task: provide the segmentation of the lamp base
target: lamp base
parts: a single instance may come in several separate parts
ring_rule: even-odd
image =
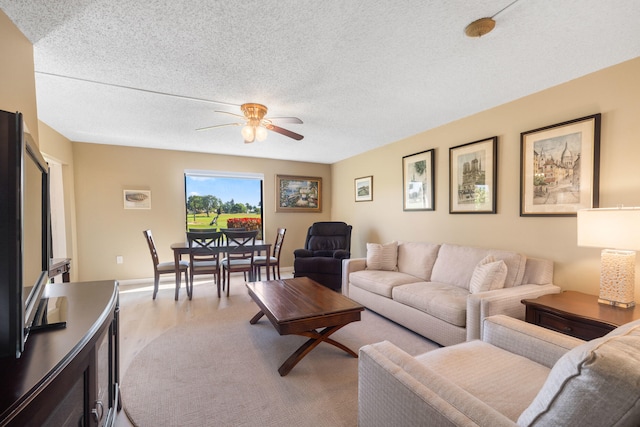
[[[601,272],[599,298],[598,302],[604,304],[624,308],[629,308],[635,306],[634,298],[635,278],[635,259],[636,255],[635,251],[616,250],[606,249],[601,251]]]
[[[600,298],[598,298],[598,303],[617,307],[622,308],[631,308],[635,306],[635,301],[627,302],[621,302],[608,300]]]

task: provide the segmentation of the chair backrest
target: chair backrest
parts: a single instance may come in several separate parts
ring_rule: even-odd
[[[276,238],[273,249],[273,257],[277,258],[279,261],[282,247],[286,231],[286,229],[284,228],[278,228]]]
[[[156,248],[151,231],[152,230],[144,230],[143,233],[146,239],[151,255],[154,266],[154,269],[159,263],[159,259]]]
[[[222,232],[208,231],[191,231],[186,233],[190,249],[190,257],[192,260],[205,259],[217,259],[219,254],[218,250],[213,249],[221,245],[220,244]]]
[[[352,226],[342,222],[315,222],[308,230],[305,245],[305,249],[314,251],[323,250],[341,250],[350,251],[351,232]]]
[[[249,259],[253,260],[254,252],[254,248],[251,246],[255,245],[255,240],[258,232],[257,230],[247,231],[235,231],[228,230],[223,233],[226,239],[227,251],[226,255],[229,260],[245,259]]]
[[[215,228],[189,228],[189,232],[200,233],[207,233],[219,231]]]

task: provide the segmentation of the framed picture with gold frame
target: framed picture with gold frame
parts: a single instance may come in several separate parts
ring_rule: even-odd
[[[322,212],[322,177],[316,177],[276,175],[276,212]]]

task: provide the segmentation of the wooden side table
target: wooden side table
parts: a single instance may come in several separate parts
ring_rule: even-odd
[[[521,300],[526,307],[525,321],[532,323],[543,327],[585,340],[590,340],[604,335],[619,326],[640,318],[640,306],[626,309],[597,303],[598,297],[574,291],[565,291],[558,294],[549,294],[533,299]]]

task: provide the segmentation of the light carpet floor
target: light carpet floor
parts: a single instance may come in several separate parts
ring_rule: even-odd
[[[358,361],[332,345],[321,343],[284,377],[279,376],[277,369],[307,338],[296,336],[279,336],[265,316],[254,326],[248,320],[259,310],[246,292],[239,292],[231,304],[205,318],[194,319],[171,328],[149,343],[134,357],[122,378],[121,390],[124,409],[133,424],[140,427],[151,426],[357,426],[357,377]],[[360,322],[351,323],[332,336],[355,351],[364,345],[388,339],[412,355],[435,349],[437,345],[369,311],[364,311]]]

